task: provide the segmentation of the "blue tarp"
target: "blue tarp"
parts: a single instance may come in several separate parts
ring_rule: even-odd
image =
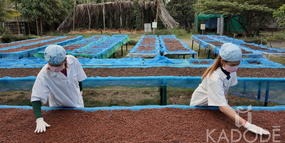
[[[84,38],[80,40],[73,42],[68,43],[68,44],[63,46],[66,50],[67,54],[72,54],[73,50],[67,49],[68,47],[73,46],[79,45],[81,46],[77,49],[83,48],[89,44],[89,43],[96,42],[98,39],[99,41],[102,36],[103,38],[103,35],[93,35],[93,36],[86,38]],[[37,55],[36,53],[35,56],[36,57],[43,57],[44,51],[44,49],[40,50],[42,51],[38,51]],[[75,48],[74,50],[76,50]]]
[[[151,58],[156,56],[160,54],[160,47],[158,37],[155,35],[143,35],[137,43],[129,52],[127,56],[130,57],[139,57],[146,58],[151,57]],[[154,39],[156,40],[154,42],[150,41],[146,41],[149,42],[151,43],[142,43],[147,39],[149,38]],[[138,48],[142,47],[151,48],[151,50],[149,49],[145,50],[141,50]]]
[[[33,40],[33,39],[25,40],[13,42],[11,43],[20,43],[14,46],[8,46],[1,48],[0,47],[0,52],[4,50],[13,49],[19,48],[21,47],[34,45],[47,42],[60,39],[63,38],[67,37],[65,36],[59,36],[53,37],[49,36],[49,37],[48,39],[43,39],[46,38],[48,37],[48,36],[45,37],[35,39],[34,40],[39,40],[35,42],[31,41],[32,40]],[[23,44],[19,42],[21,42],[27,42],[29,43],[25,43]],[[0,44],[1,45],[6,45],[4,44]]]
[[[193,58],[195,54],[196,56],[197,54],[198,53],[193,50],[185,43],[179,39],[177,39],[175,35],[160,35],[159,38],[160,42],[161,50],[164,56],[165,55],[192,55]],[[169,46],[165,45],[165,41],[164,41],[165,39],[172,40],[177,42],[181,44],[184,49],[182,50],[173,50],[169,48],[173,48],[173,47],[167,47]],[[174,49],[175,48],[177,47],[174,47]],[[181,48],[180,46],[179,48]]]
[[[37,53],[37,52],[42,50],[44,49],[49,45],[45,45],[38,47],[34,48],[21,51],[15,52],[6,52],[2,51],[2,53],[0,50],[0,58],[8,58],[17,59],[25,57],[33,57],[33,54]],[[73,42],[79,40],[83,38],[83,36],[78,36],[74,38],[73,38],[58,42],[57,42],[53,44],[57,44],[63,46]],[[62,39],[61,37],[60,39]]]
[[[202,44],[199,46],[203,48],[207,48],[209,47],[213,48],[215,53],[217,54],[220,47],[221,46],[216,46],[209,43],[210,42],[216,42],[227,43],[229,42],[240,46],[240,48],[248,52],[252,52],[251,55],[256,55],[266,53],[284,53],[285,55],[285,49],[271,48],[267,46],[261,44],[249,43],[245,42],[245,41],[233,38],[227,36],[213,35],[192,35],[192,39],[199,44]],[[262,48],[258,50],[254,49],[253,49],[246,45],[250,45],[254,46]]]
[[[85,58],[79,58],[80,63],[82,64],[84,68],[123,68],[121,67],[127,68],[131,68],[135,67],[139,68],[154,67],[185,67],[202,68],[206,68],[210,66],[214,61],[213,59],[171,59],[167,58],[167,57],[159,55],[151,59],[137,58],[131,58],[109,59],[101,59],[91,58],[93,59]],[[0,68],[41,68],[46,62],[41,58],[30,58],[14,59],[0,58]],[[264,58],[243,58],[241,63],[240,68],[285,68],[282,64],[276,63]]]
[[[128,35],[113,35],[111,36],[103,36],[100,40],[93,42],[82,48],[74,50],[75,51],[71,52],[72,55],[76,55],[78,57],[97,58],[107,58],[111,56],[114,52],[128,41]]]

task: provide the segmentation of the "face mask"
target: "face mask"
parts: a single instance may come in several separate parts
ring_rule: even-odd
[[[48,67],[50,71],[57,72],[58,72],[62,71],[65,67],[65,66],[63,63],[62,65],[57,67],[53,66],[48,65],[50,66]]]
[[[230,66],[226,64],[225,64],[223,68],[225,68],[223,69],[231,73],[234,72],[236,72],[238,70],[239,66]]]

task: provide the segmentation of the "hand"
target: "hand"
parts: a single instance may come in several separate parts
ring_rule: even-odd
[[[246,122],[246,124],[244,126],[246,129],[256,134],[263,135],[270,135],[270,132],[267,130],[257,126],[248,122]]]
[[[36,120],[36,128],[34,132],[37,133],[45,132],[47,127],[50,127],[50,125],[46,123],[42,117],[38,118]]]

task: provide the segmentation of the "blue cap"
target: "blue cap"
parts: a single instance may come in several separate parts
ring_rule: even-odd
[[[242,57],[242,52],[240,48],[236,45],[231,43],[224,43],[221,47],[219,51],[219,54],[223,60],[228,61],[241,61]]]
[[[65,50],[62,46],[58,45],[50,45],[45,49],[44,53],[44,57],[47,62],[52,65],[58,65],[62,63],[65,59],[66,55],[66,51]]]

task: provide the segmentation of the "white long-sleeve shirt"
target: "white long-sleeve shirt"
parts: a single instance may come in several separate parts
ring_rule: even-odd
[[[193,93],[192,96],[190,103],[191,106],[198,106],[196,105],[203,106],[227,106],[228,102],[225,96],[226,95],[228,91],[230,86],[234,86],[238,83],[237,78],[236,72],[230,73],[230,77],[231,77],[228,81],[227,76],[221,69],[222,68],[218,68],[209,76],[205,77]]]
[[[81,93],[80,94],[79,81],[84,81],[87,77],[81,65],[77,59],[74,56],[68,55],[66,60],[67,62],[67,76],[60,72],[53,72],[49,70],[48,69],[48,64],[45,65],[38,74],[33,87],[32,90],[31,101],[41,101],[45,105],[48,101],[49,106],[54,107],[84,107],[83,99]]]

